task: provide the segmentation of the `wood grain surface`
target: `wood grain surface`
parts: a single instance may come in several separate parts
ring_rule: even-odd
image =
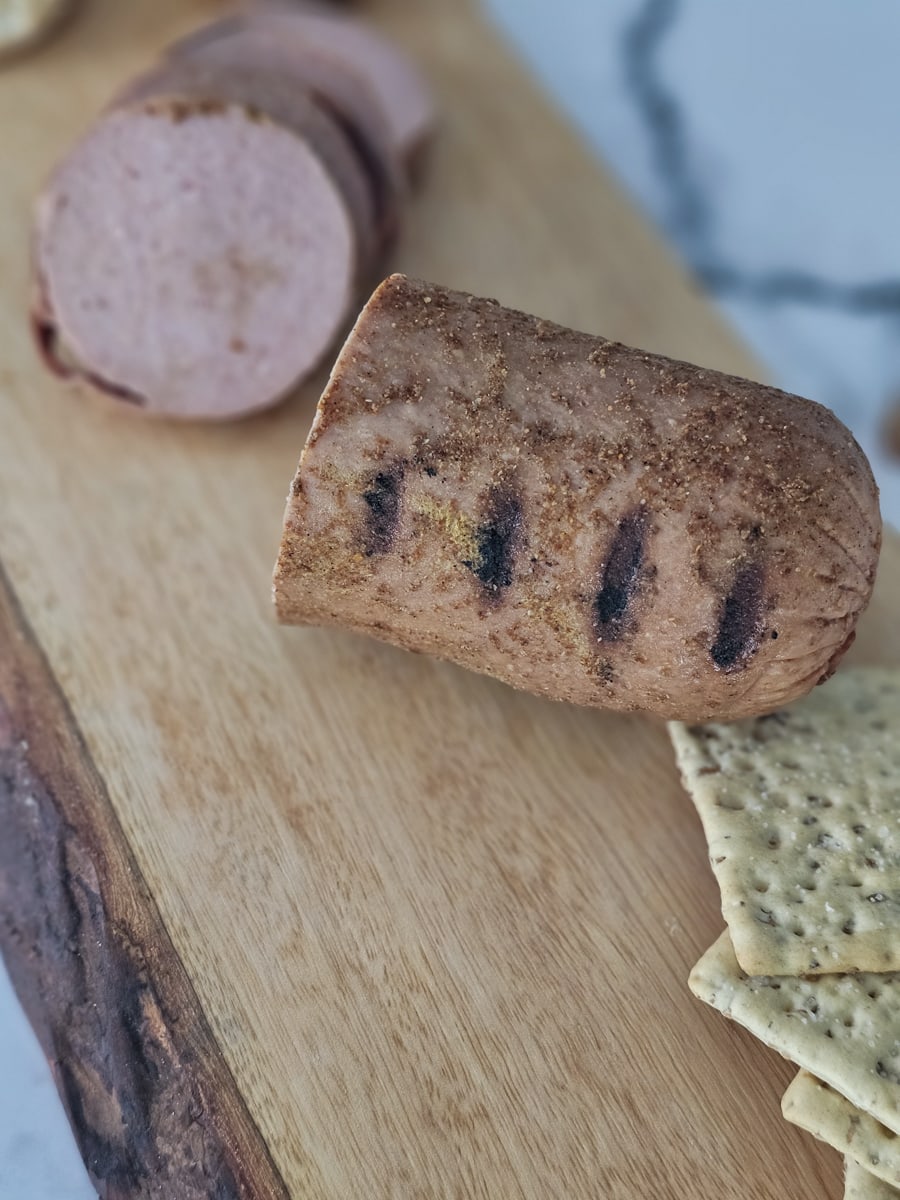
[[[0,75],[0,329],[0,558],[19,607],[5,600],[0,679],[7,748],[40,739],[2,775],[0,823],[32,794],[12,780],[12,766],[49,781],[113,933],[84,978],[128,990],[115,947],[128,944],[163,1018],[127,1021],[134,1038],[173,1046],[140,1081],[152,1121],[162,1085],[176,1088],[166,1146],[184,1145],[242,1164],[210,1197],[350,1198],[591,1197],[837,1200],[841,1160],[780,1120],[779,1101],[792,1069],[694,1000],[685,986],[690,966],[720,931],[721,917],[697,819],[679,785],[664,730],[654,723],[539,702],[480,677],[342,634],[277,628],[269,590],[284,500],[322,380],[275,413],[223,429],[160,426],[74,397],[40,371],[25,328],[30,200],[49,165],[125,75],[145,64],[156,47],[216,10],[214,0],[95,0],[55,46]],[[391,266],[486,295],[566,323],[741,374],[759,372],[472,6],[457,0],[373,0],[363,7],[423,59],[440,93],[444,118],[427,183]],[[856,658],[900,663],[900,547],[891,538]],[[155,1188],[152,1159],[128,1120],[108,1142],[142,1158],[145,1173],[107,1185],[109,1197],[196,1194]],[[222,1092],[198,1143],[187,1093],[213,1078]],[[34,985],[42,929],[18,945],[20,991]],[[47,1050],[76,1083],[91,1055],[83,1043]],[[48,872],[34,870],[33,910],[45,911]],[[78,939],[62,939],[55,969],[64,980]],[[101,1021],[94,1029],[101,1059],[119,1035]],[[66,792],[66,781],[92,779],[93,799]],[[118,1167],[114,1153],[94,1171],[100,1186]],[[88,1115],[94,1131],[119,1118],[106,1110]],[[130,925],[113,901],[126,882]],[[15,873],[2,866],[0,903]]]

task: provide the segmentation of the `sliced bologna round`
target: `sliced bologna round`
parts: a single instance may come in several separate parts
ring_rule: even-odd
[[[185,418],[225,419],[273,404],[318,364],[342,326],[372,248],[372,215],[369,188],[341,129],[299,90],[258,74],[177,67],[144,78],[103,115],[55,172],[38,203],[34,248],[37,298],[34,320],[42,351],[63,374],[74,374],[150,413]]]
[[[277,69],[200,61],[192,59],[165,62],[129,83],[114,101],[112,108],[163,95],[181,95],[206,100],[224,100],[241,105],[306,138],[320,157],[344,196],[352,217],[359,244],[361,276],[369,270],[378,249],[378,237],[375,200],[371,184],[351,138],[341,122],[319,104],[307,89],[299,85],[294,75]]]
[[[730,720],[770,711],[797,698],[833,672],[872,593],[882,535],[877,490],[865,455],[832,413],[806,399],[563,328],[485,300],[395,276],[383,284],[362,313],[333,371],[290,492],[275,583],[277,612],[284,623],[338,624],[496,676],[506,683],[557,699],[684,720]]]
[[[402,161],[412,165],[424,146],[435,124],[435,109],[430,89],[421,73],[408,56],[369,24],[352,17],[301,8],[297,11],[283,12],[265,6],[253,14],[252,19],[259,27],[282,28],[290,21],[296,27],[311,50],[315,50],[326,60],[356,71],[378,98],[396,151]]]
[[[248,7],[243,13],[196,31],[178,44],[181,52],[205,45],[242,27],[268,31],[278,37],[301,39],[308,52],[316,54],[324,64],[338,71],[354,73],[377,99],[396,157],[412,169],[435,124],[435,110],[432,95],[424,77],[408,57],[381,33],[365,22],[353,17],[323,10],[313,5],[292,7],[271,3]]]
[[[0,57],[16,54],[41,41],[52,33],[57,27],[76,7],[76,0],[3,0],[0,4]]]
[[[292,79],[298,88],[306,92],[339,123],[355,149],[371,186],[380,246],[386,247],[397,234],[406,185],[403,172],[377,99],[365,82],[355,72],[325,58],[310,46],[292,21],[273,22],[272,27],[223,21],[217,31],[202,39],[193,35],[170,48],[169,55],[173,60],[199,63],[226,71],[253,70]]]

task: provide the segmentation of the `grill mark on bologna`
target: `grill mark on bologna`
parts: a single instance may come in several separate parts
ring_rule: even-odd
[[[741,567],[723,604],[716,638],[709,652],[716,668],[726,674],[745,669],[761,644],[765,626],[764,614],[765,604],[765,573],[760,563],[754,563]]]
[[[403,488],[403,469],[399,466],[389,470],[380,472],[373,477],[367,490],[361,495],[366,507],[363,540],[366,555],[371,557],[389,552],[393,545],[400,519]]]
[[[644,507],[640,507],[619,521],[601,569],[600,587],[593,602],[593,627],[598,640],[605,643],[618,641],[628,629],[631,609],[639,588],[644,563],[648,528],[648,515]]]
[[[475,539],[477,554],[473,559],[464,561],[464,565],[473,572],[487,594],[496,599],[502,591],[512,586],[518,537],[522,524],[522,503],[517,493],[508,487],[500,486],[491,489],[486,505],[484,520],[476,530]]]

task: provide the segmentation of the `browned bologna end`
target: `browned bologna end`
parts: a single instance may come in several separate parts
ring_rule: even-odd
[[[319,363],[341,328],[374,245],[373,195],[353,150],[339,126],[298,88],[254,72],[222,71],[186,64],[142,78],[101,118],[55,172],[38,202],[34,243],[36,288],[40,294],[39,343],[75,375],[116,396],[128,398],[146,413],[188,418],[225,419],[273,404]]]
[[[731,719],[772,710],[804,693],[834,670],[871,595],[882,534],[877,492],[867,461],[850,434],[826,408],[782,392],[575,332],[477,298],[394,275],[372,297],[342,352],[320,406],[289,500],[275,582],[276,609],[283,622],[338,624],[448,659],[551,698],[688,720]]]

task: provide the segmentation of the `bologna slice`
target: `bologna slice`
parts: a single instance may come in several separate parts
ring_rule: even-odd
[[[234,62],[210,63],[192,59],[182,61],[166,62],[131,81],[114,102],[113,107],[166,95],[237,103],[302,136],[314,148],[338,185],[350,210],[359,243],[361,273],[369,269],[377,249],[376,212],[372,186],[347,129],[290,73],[273,64],[253,63],[243,66]]]
[[[204,38],[192,35],[169,49],[169,58],[208,65],[226,71],[250,69],[289,78],[301,92],[310,94],[341,126],[357,153],[371,186],[380,242],[384,246],[395,238],[399,223],[399,212],[405,189],[405,180],[376,97],[356,73],[324,58],[308,45],[292,21],[273,21],[268,25],[245,24],[231,20],[222,22],[219,31],[214,26]]]
[[[197,31],[178,45],[183,49],[197,48],[241,28],[266,30],[278,36],[302,39],[308,51],[338,72],[355,74],[376,98],[389,132],[393,149],[399,160],[411,166],[427,141],[435,122],[434,104],[430,90],[421,73],[404,53],[370,24],[350,16],[313,7],[261,4],[243,13]]]
[[[341,129],[301,91],[268,77],[180,65],[139,81],[94,126],[56,171],[38,203],[35,237],[36,310],[33,319],[44,354],[63,373],[73,374],[149,413],[186,418],[227,419],[274,403],[315,367],[336,337],[351,307],[361,271],[373,254],[374,223],[369,186]]]
[[[829,675],[848,646],[873,586],[882,534],[877,492],[867,460],[847,430],[823,407],[780,391],[578,333],[471,296],[395,276],[382,285],[357,321],[324,393],[289,499],[275,582],[276,612],[284,623],[339,625],[488,673],[514,686],[555,699],[686,720],[734,719],[770,711],[802,695]]]
[[[273,25],[283,19],[291,19],[311,50],[316,50],[325,60],[343,64],[356,72],[378,98],[396,151],[401,160],[412,165],[427,141],[435,123],[435,110],[430,90],[422,75],[406,54],[370,25],[353,17],[302,10],[285,15],[262,9],[253,20]]]

